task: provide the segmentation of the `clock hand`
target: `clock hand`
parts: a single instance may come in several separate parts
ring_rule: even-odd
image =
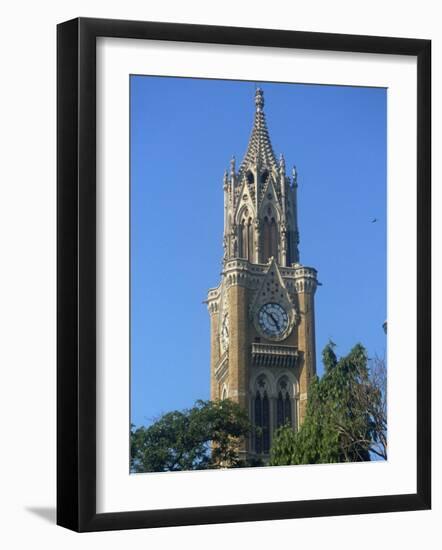
[[[266,313],[267,320],[269,320],[273,326],[274,324],[275,326],[275,322],[274,319],[272,315],[268,313]]]
[[[270,313],[269,314],[270,318],[272,319],[273,323],[276,327],[279,332],[280,328],[280,327],[278,322],[274,316]]]

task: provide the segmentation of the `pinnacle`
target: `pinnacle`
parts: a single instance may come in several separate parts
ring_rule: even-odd
[[[255,94],[255,100],[256,110],[263,110],[264,104],[264,97],[263,90],[259,88],[257,88]]]

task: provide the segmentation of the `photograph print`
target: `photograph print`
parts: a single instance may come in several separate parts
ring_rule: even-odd
[[[137,473],[383,461],[387,461],[387,89],[383,88],[130,75],[130,313],[131,378],[130,473]]]

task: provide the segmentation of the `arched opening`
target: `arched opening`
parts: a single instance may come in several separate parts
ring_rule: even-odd
[[[246,258],[247,256],[247,229],[246,222],[243,218],[239,227],[238,244],[238,256],[241,258]]]
[[[266,169],[262,172],[261,177],[261,181],[262,183],[266,183],[269,177],[269,171]]]
[[[248,219],[247,228],[247,258],[250,262],[253,261],[254,254],[253,253],[253,234],[252,219],[250,218]]]
[[[286,377],[283,377],[279,382],[278,386],[278,390],[276,413],[277,418],[276,419],[276,423],[278,428],[282,426],[287,425],[293,427],[293,423],[292,400],[290,394],[289,387],[289,383]]]
[[[272,211],[269,207],[269,215],[264,217],[262,225],[262,239],[261,243],[262,259],[263,263],[267,263],[270,257],[274,256],[273,257],[278,260],[278,233],[277,224],[274,216],[271,216]]]
[[[287,230],[287,244],[286,259],[286,263],[289,267],[293,261],[292,256],[292,242],[291,231],[289,227]]]
[[[292,426],[292,418],[291,403],[290,398],[287,393],[284,398],[282,392],[279,392],[277,402],[277,428],[287,424]]]
[[[255,453],[268,453],[270,448],[270,417],[269,400],[266,390],[263,395],[258,391],[256,395],[254,404],[255,410]]]
[[[246,175],[248,183],[250,184],[254,183],[254,177],[253,173],[249,170]]]
[[[274,218],[272,218],[270,222],[270,256],[272,256],[276,258],[278,257],[278,246],[277,229],[276,222]]]
[[[238,257],[252,261],[254,257],[254,250],[253,227],[252,218],[250,217],[248,218],[244,217],[241,222],[238,229]],[[248,212],[246,209],[243,215],[247,216]]]
[[[270,405],[267,379],[265,375],[260,375],[256,382],[256,388],[253,401],[254,433],[254,444],[253,446],[256,453],[268,453],[270,449]]]
[[[263,219],[262,230],[262,260],[265,264],[267,262],[270,254],[270,225],[267,216]]]

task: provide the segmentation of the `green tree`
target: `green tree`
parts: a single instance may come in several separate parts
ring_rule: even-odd
[[[376,356],[369,361],[369,378],[366,383],[359,385],[356,395],[360,408],[365,407],[370,419],[372,426],[370,447],[369,449],[371,454],[387,461],[387,376],[385,360]]]
[[[238,446],[240,439],[250,433],[251,426],[246,412],[236,403],[227,399],[218,401],[197,401],[194,407],[181,411],[173,411],[163,415],[154,423],[148,427],[131,428],[131,472],[152,472],[190,470],[225,467],[238,467],[246,465],[239,457]]]
[[[378,446],[381,425],[386,429],[386,417],[384,424],[375,419],[375,413],[379,415],[381,398],[384,394],[370,376],[366,351],[361,344],[357,344],[347,356],[338,359],[335,353],[335,343],[329,342],[322,354],[325,371],[322,378],[315,377],[311,382],[305,419],[300,429],[296,434],[288,425],[277,430],[272,446],[270,464],[274,465],[367,461],[372,450]]]

